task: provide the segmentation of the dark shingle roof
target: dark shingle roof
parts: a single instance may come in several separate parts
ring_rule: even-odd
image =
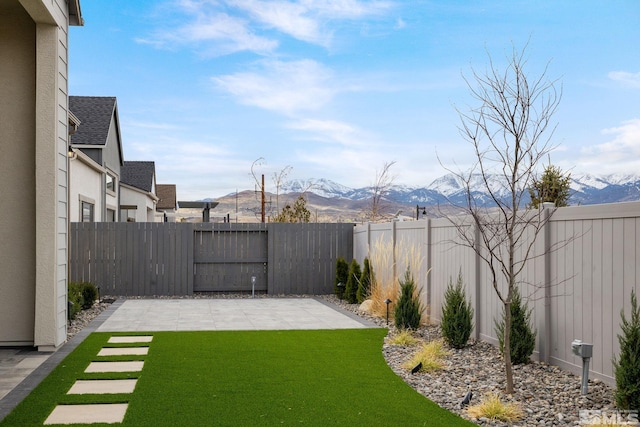
[[[168,210],[176,208],[176,184],[156,184],[156,194],[159,200],[156,206],[157,209],[161,209]]]
[[[71,140],[72,144],[85,145],[105,145],[107,140],[109,130],[116,103],[116,97],[111,97],[69,96],[69,110],[82,122],[76,133],[72,135]]]
[[[121,182],[151,193],[153,189],[153,179],[155,172],[155,163],[152,161],[125,161],[120,171],[121,175],[120,178]]]

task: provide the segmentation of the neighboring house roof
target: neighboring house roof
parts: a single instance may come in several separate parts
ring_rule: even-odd
[[[176,209],[176,184],[156,184],[156,194],[159,199],[156,209],[161,210],[169,210]]]
[[[112,118],[116,109],[116,97],[111,97],[69,96],[69,110],[80,120],[81,124],[71,139],[72,144],[77,145],[82,145],[103,146],[106,144]]]
[[[120,172],[121,173],[120,180],[121,182],[145,191],[149,193],[153,193],[155,170],[155,163],[152,161],[125,161]]]

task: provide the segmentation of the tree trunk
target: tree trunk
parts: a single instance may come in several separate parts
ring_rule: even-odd
[[[511,325],[512,321],[511,316],[511,312],[510,308],[511,304],[510,300],[504,303],[505,316],[504,339],[504,354],[505,368],[506,388],[505,390],[506,394],[513,394],[513,376],[511,358],[510,344],[511,336]]]

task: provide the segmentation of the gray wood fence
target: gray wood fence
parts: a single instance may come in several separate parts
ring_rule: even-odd
[[[619,353],[620,313],[623,308],[629,318],[631,289],[640,292],[640,202],[613,204],[569,207],[556,209],[545,229],[535,241],[536,247],[520,278],[520,287],[523,298],[533,310],[532,321],[537,331],[536,349],[534,357],[580,374],[583,360],[571,353],[571,343],[575,338],[594,344],[589,376],[614,384],[612,358]],[[461,272],[465,283],[467,296],[475,310],[475,338],[497,344],[493,320],[502,314],[502,306],[491,284],[488,268],[470,248],[460,245],[457,231],[451,221],[444,218],[357,226],[354,235],[355,258],[360,262],[385,245],[393,247],[395,276],[404,273],[407,263],[404,253],[413,248],[419,251],[420,268],[411,267],[416,274],[416,280],[423,289],[422,300],[429,308],[431,321],[439,322],[447,283]],[[375,274],[381,274],[373,265]]]
[[[279,223],[261,224],[119,223],[71,223],[70,228],[70,281],[89,281],[99,286],[102,295],[150,296],[157,295],[190,295],[197,292],[258,292],[280,295],[305,294],[328,294],[333,292],[336,261],[339,256],[351,261],[353,254],[353,224],[283,224]],[[252,276],[257,278],[252,285]]]

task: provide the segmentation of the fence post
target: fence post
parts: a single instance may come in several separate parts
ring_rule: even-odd
[[[396,238],[396,221],[391,221],[392,235],[392,267],[393,279],[394,279],[398,278],[397,273],[397,268],[396,243],[397,245]]]
[[[426,218],[424,222],[425,230],[425,243],[426,247],[427,277],[427,312],[429,319],[431,319],[432,309],[432,290],[431,269],[432,265],[431,250],[431,218]]]
[[[551,235],[550,218],[553,212],[554,204],[543,203],[544,214],[544,229],[542,234],[543,240],[543,250],[544,255],[543,259],[544,277],[544,303],[543,324],[541,329],[543,332],[542,336],[539,336],[539,357],[542,362],[549,363],[550,358],[551,336],[551,288],[550,284],[551,280]]]
[[[371,246],[371,223],[369,222],[367,222],[367,256],[371,257],[370,256]]]
[[[482,250],[481,243],[480,229],[476,223],[471,223],[470,226],[474,227],[474,239],[476,247],[473,254],[475,263],[474,267],[475,283],[474,307],[475,339],[479,342],[481,334],[481,320],[482,312],[481,297],[482,285],[481,268],[482,260],[478,252]]]

